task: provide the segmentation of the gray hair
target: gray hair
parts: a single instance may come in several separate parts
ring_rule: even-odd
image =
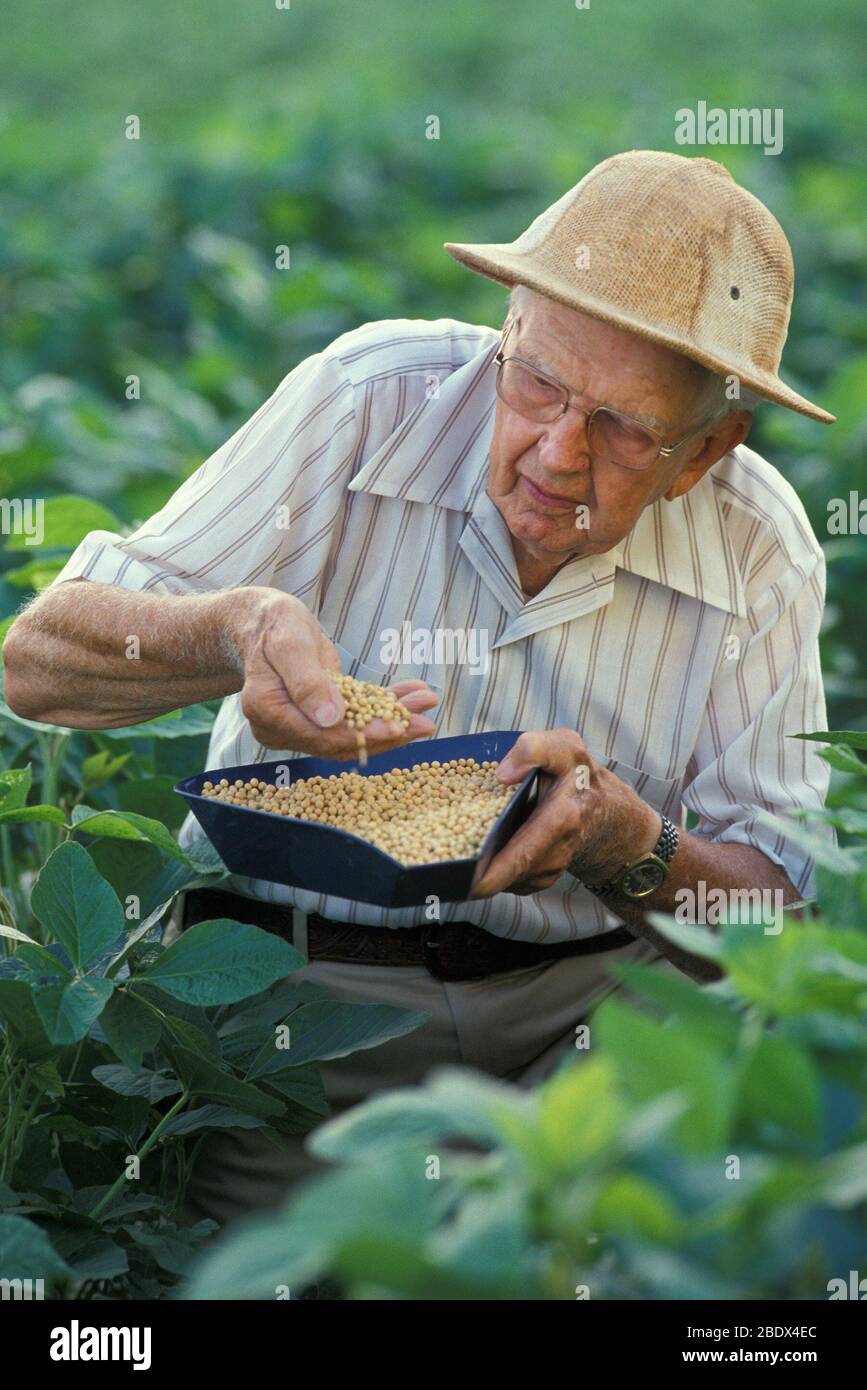
[[[718,419],[740,410],[753,411],[762,399],[758,394],[742,386],[735,373],[725,376],[693,363],[703,375],[698,382],[697,401],[701,403],[704,417],[710,419]],[[519,315],[527,305],[527,298],[537,293],[525,284],[517,283],[510,290],[508,309],[512,314]]]

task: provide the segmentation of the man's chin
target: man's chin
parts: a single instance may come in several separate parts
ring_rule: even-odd
[[[571,528],[571,535],[569,529],[553,524],[550,519],[538,514],[523,515],[511,529],[512,534],[536,560],[564,564],[570,559],[597,552],[601,547],[590,528]]]

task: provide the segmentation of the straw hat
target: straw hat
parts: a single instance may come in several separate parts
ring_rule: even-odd
[[[790,317],[794,275],[790,246],[776,218],[717,161],[662,152],[635,150],[605,159],[541,215],[512,243],[474,244],[445,243],[445,251],[471,269],[505,285],[524,284],[550,298],[677,351],[722,375],[735,375],[749,391],[827,424],[836,418],[791,389],[777,375]]]

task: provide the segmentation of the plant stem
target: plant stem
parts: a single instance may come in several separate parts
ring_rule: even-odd
[[[187,1103],[189,1099],[189,1094],[185,1090],[169,1110],[161,1119],[144,1143],[136,1156],[141,1162],[154,1145],[167,1125],[174,1117]],[[127,1179],[124,1173],[121,1173],[104,1196],[89,1213],[91,1219],[96,1219],[111,1201]]]
[[[64,733],[38,735],[38,740],[42,757],[41,800],[43,804],[52,805],[56,802],[60,770],[71,735]],[[57,827],[49,823],[39,827],[38,836],[43,863],[49,856],[60,840]]]
[[[9,1063],[8,1058],[5,1065],[6,1073],[5,1078],[0,1088],[0,1116],[6,1113],[6,1119],[0,1133],[0,1154],[4,1153],[6,1146],[6,1139],[11,1111],[6,1110],[6,1099],[16,1080],[16,1074],[22,1069],[24,1064],[13,1058]]]
[[[0,905],[6,912],[9,918],[8,925],[19,926],[23,917],[18,892],[18,877],[13,858],[9,825],[2,825],[0,829],[0,850],[2,854],[3,877],[5,890],[0,897]]]
[[[65,1079],[67,1085],[73,1081],[85,1039],[81,1038],[77,1046],[70,1069]]]
[[[19,1078],[21,1083],[14,1096],[5,1128],[2,1144],[2,1163],[0,1163],[0,1180],[5,1181],[12,1173],[18,1158],[21,1146],[18,1135],[18,1122],[28,1088],[26,1078],[26,1066],[22,1066]],[[39,1091],[27,1110],[22,1128],[25,1133],[27,1124],[39,1099]]]

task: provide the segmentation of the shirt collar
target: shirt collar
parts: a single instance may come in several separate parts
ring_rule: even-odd
[[[526,601],[521,590],[507,526],[485,490],[496,400],[492,362],[499,344],[498,332],[491,343],[440,382],[438,392],[420,403],[377,450],[347,486],[352,490],[453,509],[468,514],[460,545],[511,619],[497,646],[585,614],[611,601],[617,568],[649,580],[741,617],[746,613],[743,584],[711,470],[689,493],[671,503],[661,499],[643,512],[627,537],[608,553],[576,559],[559,571],[541,593]]]

